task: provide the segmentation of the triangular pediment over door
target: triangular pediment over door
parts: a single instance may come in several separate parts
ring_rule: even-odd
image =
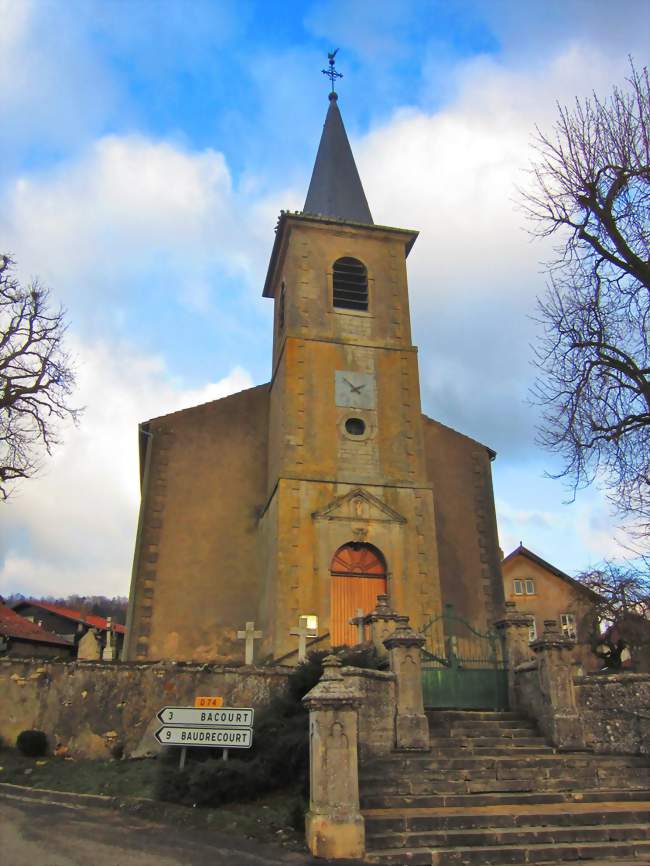
[[[328,520],[387,522],[403,524],[407,522],[405,517],[393,509],[377,497],[362,488],[356,488],[333,500],[324,508],[313,513],[312,518],[318,520]]]

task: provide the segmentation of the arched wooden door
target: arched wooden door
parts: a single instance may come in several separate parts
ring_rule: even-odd
[[[337,550],[331,562],[331,609],[330,632],[332,647],[345,644],[351,646],[356,644],[358,632],[356,627],[349,624],[349,620],[356,615],[360,608],[366,613],[374,609],[378,594],[386,594],[387,588],[386,566],[384,558],[380,551],[372,545],[358,542],[351,542],[344,545]]]

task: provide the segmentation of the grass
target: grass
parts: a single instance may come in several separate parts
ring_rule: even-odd
[[[156,760],[120,761],[114,760],[104,761],[85,759],[73,760],[61,757],[27,758],[13,749],[5,749],[0,752],[0,781],[37,788],[100,795],[152,798]]]
[[[0,782],[22,785],[32,788],[87,794],[97,794],[125,798],[119,804],[120,809],[147,819],[179,826],[189,826],[244,836],[265,842],[271,842],[296,851],[305,851],[304,835],[292,826],[299,797],[298,789],[287,789],[269,794],[251,802],[230,804],[216,808],[192,808],[153,800],[158,761],[154,759],[108,761],[57,757],[33,758],[24,757],[16,749],[4,748],[0,750]]]

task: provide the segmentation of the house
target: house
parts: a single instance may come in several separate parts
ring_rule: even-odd
[[[575,655],[587,671],[597,670],[603,665],[592,652],[590,640],[597,627],[594,610],[598,595],[527,548],[520,542],[519,546],[502,560],[503,589],[506,601],[514,602],[519,610],[529,616],[531,642],[541,636],[544,629],[544,620],[555,619],[566,636],[576,640]]]
[[[126,627],[103,617],[49,602],[25,600],[14,604],[13,609],[23,617],[39,625],[45,630],[71,642],[76,649],[88,631],[94,631],[102,648],[106,647],[109,631],[111,636],[109,644],[112,648],[112,658],[119,658],[126,633]],[[78,658],[85,658],[82,654]]]
[[[0,599],[0,656],[23,657],[30,657],[69,658],[74,657],[76,649],[74,643],[47,630],[19,614]]]

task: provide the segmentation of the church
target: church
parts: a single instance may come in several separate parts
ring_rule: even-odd
[[[221,399],[150,420],[139,427],[141,500],[128,613],[126,660],[242,661],[243,647],[236,633],[253,620],[261,635],[255,650],[256,661],[297,661],[295,630],[302,617],[310,617],[319,648],[355,643],[357,631],[349,622],[360,610],[371,611],[380,593],[418,629],[433,619],[449,604],[474,628],[484,632],[501,613],[504,600],[491,474],[492,449],[421,413],[417,347],[412,344],[406,262],[418,231],[374,224],[339,109],[333,89],[303,211],[281,211],[262,295],[274,304],[270,382]]]

